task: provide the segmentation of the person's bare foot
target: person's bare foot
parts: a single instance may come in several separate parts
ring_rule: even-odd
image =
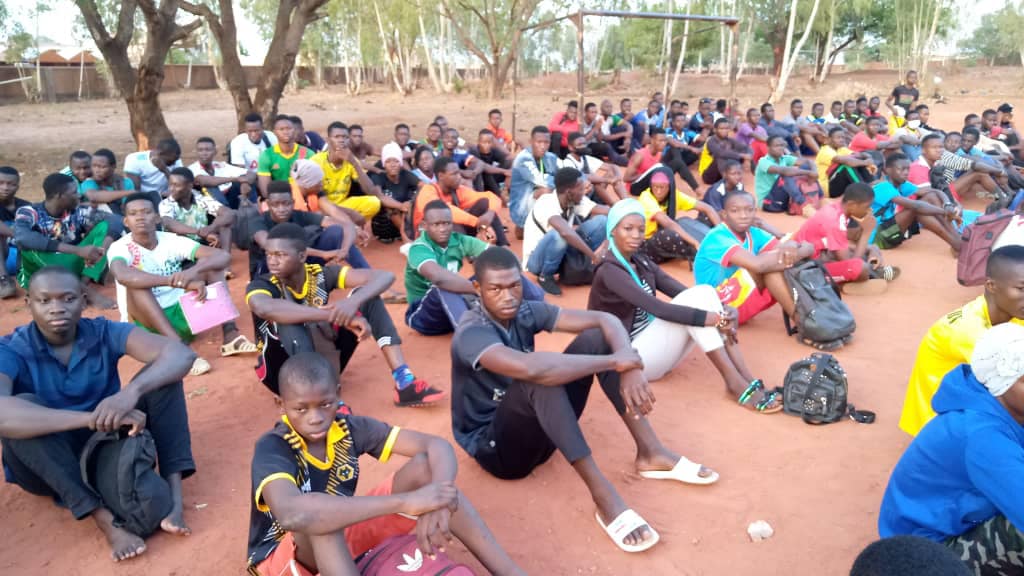
[[[187,536],[191,534],[191,528],[186,525],[183,520],[183,513],[181,505],[176,505],[169,515],[161,521],[160,528],[167,533],[183,536]]]
[[[100,509],[93,513],[94,520],[111,547],[111,556],[115,562],[121,562],[143,554],[146,550],[146,546],[142,538],[123,529],[113,526],[113,516],[107,509]]]

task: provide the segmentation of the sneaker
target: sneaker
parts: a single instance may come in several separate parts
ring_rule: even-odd
[[[417,379],[404,388],[395,390],[394,401],[395,405],[401,407],[415,407],[431,405],[445,398],[445,392],[432,387],[425,381],[421,379]]]
[[[562,294],[562,290],[554,279],[549,276],[538,276],[538,284],[547,294],[558,296]]]
[[[17,285],[11,277],[7,276],[0,276],[0,299],[7,299],[17,295]]]
[[[899,277],[901,273],[901,268],[894,266],[884,266],[884,267],[876,271],[879,277],[883,279],[887,282],[891,282],[895,280]]]

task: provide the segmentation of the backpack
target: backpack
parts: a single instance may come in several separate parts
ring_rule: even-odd
[[[88,487],[100,495],[103,502],[115,517],[115,525],[141,537],[149,536],[157,530],[161,522],[171,511],[173,505],[169,484],[154,470],[157,454],[154,440],[148,430],[143,430],[134,436],[128,436],[126,432],[95,432],[87,442],[80,457],[80,466],[82,477]]]
[[[442,552],[435,550],[435,558],[431,558],[419,550],[415,536],[410,534],[391,537],[368,551],[358,559],[357,567],[361,576],[474,576],[474,572],[468,566],[456,563]]]
[[[841,299],[837,289],[826,269],[819,261],[807,259],[783,271],[784,278],[793,296],[797,315],[796,326],[791,326],[791,321],[788,315],[783,316],[788,335],[798,334],[801,338],[825,350],[838,348],[848,341],[856,328],[854,317],[847,306]]]
[[[857,411],[853,405],[847,403],[848,385],[846,373],[833,355],[822,353],[815,353],[792,364],[784,377],[783,394],[784,413],[800,417],[808,424],[822,424],[835,422],[847,416],[861,423],[872,423],[875,419],[874,413],[867,411]]]
[[[986,277],[985,271],[988,258],[995,243],[998,238],[1010,223],[1015,213],[1009,210],[1003,209],[990,214],[986,214],[978,218],[971,224],[965,228],[962,234],[962,243],[957,262],[957,281],[964,286],[976,286],[984,284]]]

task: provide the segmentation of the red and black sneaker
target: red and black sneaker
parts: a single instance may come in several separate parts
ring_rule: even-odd
[[[445,392],[432,387],[425,381],[421,379],[416,379],[406,387],[395,390],[394,405],[401,407],[417,407],[431,405],[437,403],[445,398]]]

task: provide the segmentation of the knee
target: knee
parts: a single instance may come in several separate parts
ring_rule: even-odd
[[[722,305],[717,292],[714,287],[704,284],[693,286],[682,292],[673,299],[673,302],[684,303],[689,306],[710,312],[719,313],[722,309]]]
[[[557,250],[562,250],[566,249],[568,245],[566,241],[557,230],[552,229],[545,234],[549,243],[549,248]]]

